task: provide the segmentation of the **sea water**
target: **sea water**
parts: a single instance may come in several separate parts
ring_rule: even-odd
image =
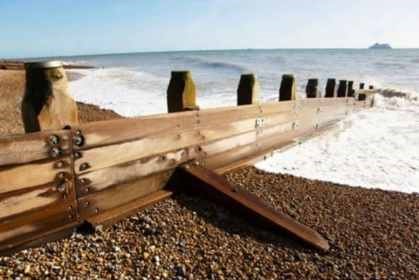
[[[294,74],[297,80],[299,93],[303,94],[307,79],[317,77],[320,81],[319,89],[324,89],[327,78],[354,80],[357,84],[361,81],[379,88],[394,88],[402,92],[397,96],[383,93],[377,97],[374,108],[355,114],[340,122],[338,128],[328,133],[281,153],[276,153],[271,159],[255,164],[257,168],[272,172],[287,173],[314,179],[325,180],[349,185],[407,192],[419,192],[419,104],[417,92],[419,92],[419,50],[340,50],[332,49],[328,50],[251,50],[197,51],[101,55],[63,58],[67,61],[90,64],[99,67],[95,70],[76,70],[86,76],[70,83],[71,94],[79,101],[96,104],[104,108],[112,109],[125,116],[138,116],[166,112],[166,91],[172,70],[191,70],[198,92],[198,101],[201,108],[235,105],[238,81],[242,73],[255,73],[261,85],[262,100],[273,100],[278,98],[278,91],[282,74],[289,73]]]

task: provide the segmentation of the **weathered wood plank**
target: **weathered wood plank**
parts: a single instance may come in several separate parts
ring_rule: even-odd
[[[79,177],[81,182],[87,182],[85,186],[80,189],[79,197],[83,197],[88,193],[89,195],[93,192],[101,191],[109,187],[128,182],[157,173],[169,170],[181,164],[199,157],[201,153],[196,146],[187,148],[148,158],[113,166],[95,171],[83,174]],[[84,191],[87,186],[88,192]]]
[[[173,191],[164,190],[160,190],[150,194],[133,200],[129,202],[116,207],[109,210],[104,211],[94,216],[88,217],[87,221],[94,226],[101,225],[106,226],[112,224],[141,210],[163,200],[173,195]]]
[[[41,187],[28,192],[23,193],[19,193],[11,196],[5,197],[0,197],[0,221],[5,218],[38,208],[48,205],[53,204],[62,199],[63,195],[58,192],[55,185],[50,184],[43,187]]]
[[[31,163],[23,165],[20,165],[9,167],[0,168],[0,197],[5,193],[27,189],[32,187],[44,185],[52,182],[56,179],[58,172],[70,172],[69,165],[59,168],[57,167],[56,162],[50,161],[45,162]]]
[[[49,158],[49,152],[50,148],[48,144],[49,135],[57,135],[61,141],[60,145],[63,150],[67,150],[69,148],[70,132],[65,130],[61,131],[47,131],[34,133],[23,135],[13,135],[2,137],[0,137],[0,166],[7,165],[21,164],[44,159]]]
[[[169,171],[138,179],[131,182],[127,182],[104,190],[100,192],[89,194],[79,199],[80,210],[80,214],[83,219],[87,219],[90,217],[95,216],[105,211],[128,203],[138,198],[143,197],[157,191],[162,190],[165,186],[170,176],[173,171]]]

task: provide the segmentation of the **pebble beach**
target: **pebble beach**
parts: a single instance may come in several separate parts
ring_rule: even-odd
[[[268,204],[321,233],[330,242],[331,250],[325,254],[307,247],[283,233],[264,230],[219,205],[202,198],[178,194],[107,228],[99,228],[94,233],[78,232],[69,238],[49,243],[41,247],[24,250],[8,257],[0,257],[0,279],[419,279],[419,195],[349,186],[302,178],[290,175],[269,173],[252,167],[247,167],[226,174],[227,179],[234,185],[252,192]],[[20,116],[20,104],[23,92],[24,76],[22,71],[0,70],[0,135],[23,132]],[[101,109],[94,105],[78,103],[82,122],[120,118],[114,111]]]

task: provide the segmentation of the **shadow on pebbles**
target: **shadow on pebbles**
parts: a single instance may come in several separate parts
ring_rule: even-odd
[[[289,279],[419,279],[419,195],[350,187],[278,174],[270,174],[250,167],[226,174],[229,181],[252,192],[277,209],[285,212],[299,221],[317,230],[329,240],[332,249],[326,254],[309,248],[280,232],[267,231],[252,225],[249,221],[234,214],[222,206],[200,198],[179,194],[108,228],[100,228],[93,234],[87,235],[75,234],[70,238],[50,243],[42,247],[22,251],[11,256],[0,258],[0,278],[23,279],[37,278],[66,279]]]

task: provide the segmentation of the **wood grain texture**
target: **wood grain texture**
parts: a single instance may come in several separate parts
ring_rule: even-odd
[[[152,193],[163,189],[169,179],[171,174],[174,171],[169,171],[142,178],[133,181],[124,183],[104,190],[100,192],[93,193],[80,198],[78,202],[80,206],[80,214],[83,219],[87,219],[89,217],[95,216],[103,212],[130,202],[131,201],[138,198],[143,197]]]
[[[50,135],[57,135],[61,141],[60,145],[63,150],[69,150],[70,131],[62,130],[60,131],[47,131],[34,133],[23,135],[13,135],[2,137],[0,137],[0,166],[7,165],[22,164],[44,159],[49,158],[49,153],[50,147],[48,144],[48,139]]]

